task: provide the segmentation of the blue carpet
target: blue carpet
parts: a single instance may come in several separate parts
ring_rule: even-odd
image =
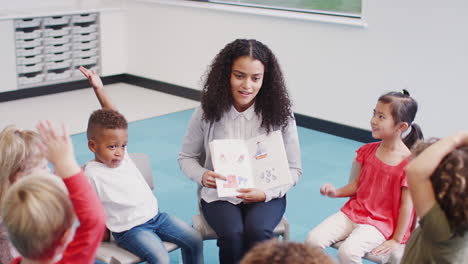
[[[292,241],[304,242],[308,232],[325,218],[338,211],[347,199],[333,199],[321,196],[319,192],[320,186],[328,181],[338,187],[346,184],[355,152],[362,144],[362,143],[300,127],[298,131],[302,155],[303,174],[298,184],[288,192],[286,215],[289,221]],[[191,224],[191,217],[197,213],[196,184],[183,174],[178,165],[177,158],[193,110],[189,110],[129,123],[129,137],[128,152],[143,153],[150,155],[152,164],[155,186],[154,192],[159,202],[160,210],[176,216]],[[78,161],[81,165],[94,157],[87,147],[86,134],[82,133],[72,137]],[[218,263],[218,249],[214,240],[204,241],[204,251],[205,263]],[[179,250],[170,254],[172,263],[179,263],[181,259]],[[329,254],[336,255],[336,251],[332,249],[326,249]]]

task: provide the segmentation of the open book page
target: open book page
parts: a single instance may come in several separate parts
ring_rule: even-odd
[[[275,131],[267,135],[261,135],[257,137],[246,140],[235,140],[231,139],[219,140],[214,140],[210,144],[213,165],[216,172],[226,177],[227,181],[216,179],[218,196],[221,197],[230,197],[238,195],[237,189],[242,188],[257,188],[262,190],[266,190],[292,183],[292,177],[291,177],[281,132]]]
[[[218,197],[232,197],[238,195],[237,189],[242,188],[252,188],[254,182],[252,178],[252,170],[251,159],[249,159],[249,155],[248,148],[244,140],[213,140],[210,144],[213,165],[215,172],[225,176],[227,180],[216,179]]]
[[[268,135],[262,135],[252,139],[249,139],[248,146],[255,148],[250,150],[253,154],[252,163],[254,186],[259,189],[266,190],[286,185],[292,183],[292,178],[290,172],[285,149],[281,132],[279,131],[274,131]]]

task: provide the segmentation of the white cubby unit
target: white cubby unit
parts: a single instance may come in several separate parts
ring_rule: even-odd
[[[29,18],[20,18],[14,20],[14,24],[16,51],[16,61],[17,83],[17,88],[29,88],[78,80],[85,78],[81,74],[78,69],[81,65],[95,70],[100,74],[100,41],[99,18],[98,13],[81,13],[79,14],[59,15]]]

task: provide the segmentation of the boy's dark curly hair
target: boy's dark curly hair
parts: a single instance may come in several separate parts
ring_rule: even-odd
[[[287,126],[289,120],[292,116],[291,103],[286,88],[282,72],[275,56],[267,46],[256,40],[252,39],[237,39],[224,47],[215,57],[207,72],[202,92],[201,104],[204,112],[203,119],[210,122],[215,122],[220,120],[224,113],[228,111],[233,104],[233,99],[230,84],[231,73],[233,64],[236,59],[243,56],[249,56],[263,64],[265,69],[262,86],[255,99],[255,112],[261,115],[262,119],[261,125],[269,132],[275,127],[279,127],[283,128]]]
[[[431,176],[431,180],[434,190],[437,202],[446,215],[451,226],[455,231],[456,234],[463,236],[468,229],[468,188],[467,184],[468,178],[468,147],[464,146],[454,150],[445,157]],[[439,139],[432,139],[427,142],[419,142],[413,149],[413,155],[418,155],[425,149],[437,141]]]
[[[93,139],[99,131],[97,130],[104,129],[127,129],[128,125],[127,121],[124,116],[117,111],[109,109],[100,109],[93,112],[90,116],[88,121],[87,134],[88,139]]]

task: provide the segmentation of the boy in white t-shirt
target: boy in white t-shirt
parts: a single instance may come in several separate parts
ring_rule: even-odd
[[[97,193],[107,213],[106,225],[120,246],[137,255],[149,263],[169,263],[169,256],[162,242],[166,241],[177,244],[181,249],[184,263],[203,263],[203,243],[200,234],[183,221],[158,210],[158,202],[142,175],[127,153],[126,149],[128,138],[128,125],[124,116],[120,114],[105,93],[100,79],[96,72],[80,67],[82,72],[89,80],[103,108],[92,113],[89,119],[87,131],[88,147],[95,155],[95,159],[86,163],[84,170]]]

